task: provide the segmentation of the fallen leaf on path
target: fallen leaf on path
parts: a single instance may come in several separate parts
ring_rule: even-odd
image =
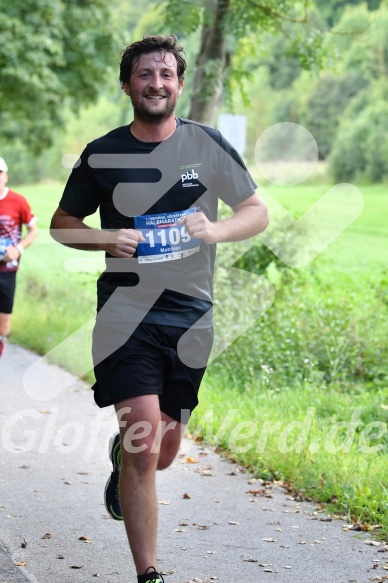
[[[49,533],[47,533],[40,538],[45,539],[51,539],[52,537],[53,536]]]
[[[388,545],[384,545],[382,548],[378,549],[378,552],[387,552],[388,550]]]
[[[270,490],[266,489],[257,489],[255,490],[250,490],[247,492],[246,493],[250,494],[256,497],[257,496],[263,496],[269,498],[273,498],[273,494]]]
[[[193,457],[187,456],[185,459],[185,463],[192,464],[196,464],[198,463],[198,459]]]
[[[84,536],[79,537],[79,540],[84,541],[86,543],[91,543],[91,541],[87,536],[83,535]]]
[[[172,503],[168,500],[162,500],[158,502],[160,503],[158,504],[165,505],[169,505]]]
[[[373,540],[367,540],[363,542],[365,543],[363,544],[366,544],[372,546],[380,546],[381,544],[381,542]]]
[[[191,499],[190,495],[188,493],[184,493],[182,497],[184,498],[182,499]]]
[[[26,566],[27,564],[27,562],[23,561],[19,561],[15,563],[14,562],[15,566]]]
[[[270,537],[266,537],[262,539],[263,541],[268,542],[277,542],[277,539],[275,539]]]
[[[369,531],[375,529],[373,528],[377,528],[367,523],[355,522],[354,523],[349,526],[348,525],[349,530],[362,531]]]
[[[200,474],[206,476],[213,476],[213,474],[212,470],[213,470],[212,466],[207,466],[205,467],[199,466],[195,471]]]
[[[80,565],[71,565],[70,568],[73,569],[79,569],[83,568],[83,565],[79,566]]]
[[[229,521],[229,524],[232,525],[239,525],[239,523],[235,521]]]
[[[27,538],[26,540],[25,538],[21,544],[22,549],[23,548],[27,548],[28,544]]]

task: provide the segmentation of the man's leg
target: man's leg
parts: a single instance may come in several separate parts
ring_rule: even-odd
[[[9,334],[11,329],[11,318],[12,314],[0,312],[0,357],[4,351],[6,338]]]
[[[138,575],[142,575],[150,566],[156,567],[157,521],[157,503],[155,478],[157,469],[163,469],[169,466],[175,457],[184,431],[184,425],[175,421],[166,415],[160,412],[158,395],[145,395],[128,399],[117,404],[116,409],[120,421],[121,453],[120,488],[120,502],[129,542]]]

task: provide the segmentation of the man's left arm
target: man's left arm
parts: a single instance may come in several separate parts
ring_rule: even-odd
[[[233,207],[233,215],[221,221],[212,222],[201,212],[184,216],[182,220],[189,235],[193,238],[202,238],[206,243],[213,244],[223,242],[229,242],[245,240],[265,230],[268,225],[269,221],[267,208],[262,199],[255,193],[237,205]]]

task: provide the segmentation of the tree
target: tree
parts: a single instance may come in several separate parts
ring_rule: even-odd
[[[21,139],[37,153],[51,143],[52,130],[64,123],[61,115],[65,103],[76,109],[95,100],[107,76],[112,77],[110,66],[118,60],[119,48],[111,22],[111,6],[103,0],[69,0],[65,3],[60,0],[25,0],[21,2],[4,2],[0,15],[0,98],[2,105],[0,115],[0,137],[4,143],[11,140]]]
[[[364,0],[314,0],[317,7],[329,26],[334,26],[338,21],[349,6],[356,6],[364,4],[368,10],[374,11],[380,8],[381,0]]]
[[[307,127],[318,143],[320,159],[325,159],[329,154],[333,144],[341,118],[347,106],[355,95],[362,89],[368,85],[368,81],[361,72],[355,71],[350,71],[341,76],[337,76],[327,73],[321,76],[318,81],[307,102],[307,112],[304,120]]]
[[[323,43],[324,32],[308,21],[307,2],[299,6],[289,0],[266,0],[262,3],[258,0],[165,0],[165,20],[170,30],[175,31],[178,23],[181,30],[187,33],[201,29],[201,41],[196,63],[195,80],[189,117],[206,124],[213,125],[217,111],[220,105],[223,91],[229,98],[237,87],[243,89],[244,81],[249,77],[250,69],[244,65],[247,53],[258,54],[263,32],[281,33],[285,23],[292,23],[296,26],[292,32],[287,31],[287,55],[297,60],[303,68],[308,69],[320,66],[325,54]]]
[[[379,182],[388,179],[388,81],[383,78],[376,81],[368,88],[358,94],[349,105],[343,115],[329,159],[331,172],[334,180],[347,182],[351,181],[364,180],[371,182]]]

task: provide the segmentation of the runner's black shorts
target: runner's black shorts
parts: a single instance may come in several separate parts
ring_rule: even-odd
[[[123,345],[94,366],[96,382],[93,386],[95,400],[99,408],[115,404],[132,397],[150,394],[158,394],[161,411],[177,421],[187,423],[191,413],[198,403],[198,392],[206,367],[206,363],[211,350],[213,335],[212,328],[198,330],[190,329],[188,333],[186,328],[154,324],[141,323]],[[98,341],[94,335],[93,344]],[[178,341],[182,340],[178,349]]]
[[[16,270],[11,272],[0,272],[0,313],[11,314],[13,308],[16,285]]]

